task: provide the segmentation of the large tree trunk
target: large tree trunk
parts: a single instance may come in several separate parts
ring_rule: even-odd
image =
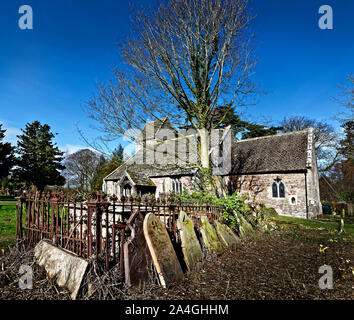
[[[209,133],[207,129],[203,128],[198,130],[198,131],[200,138],[200,158],[202,170],[201,169],[202,177],[202,186],[204,190],[204,191],[211,192],[213,188],[212,187],[212,173],[210,164],[209,145]]]
[[[201,163],[202,167],[206,169],[210,169],[209,149],[209,135],[208,131],[204,128],[203,129],[199,129],[198,132],[200,136],[200,155]]]

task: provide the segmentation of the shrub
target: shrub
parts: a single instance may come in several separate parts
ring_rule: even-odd
[[[228,195],[224,197],[218,198],[210,194],[200,191],[195,191],[189,194],[187,190],[184,190],[183,194],[178,197],[185,203],[189,202],[196,203],[206,203],[215,205],[219,205],[223,207],[222,217],[225,223],[235,231],[239,236],[244,237],[249,236],[254,234],[254,228],[257,223],[256,219],[252,215],[252,209],[247,205],[246,200],[248,199],[247,195],[240,195],[236,192],[232,195]]]

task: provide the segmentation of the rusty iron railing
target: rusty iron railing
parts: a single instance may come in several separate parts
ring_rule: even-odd
[[[140,211],[144,216],[148,213],[152,212],[158,216],[165,225],[173,241],[177,239],[178,232],[176,223],[180,210],[185,211],[191,218],[198,229],[201,216],[207,216],[211,222],[220,218],[221,207],[206,204],[183,203],[172,197],[157,199],[147,197],[143,200],[139,197],[135,198],[131,197],[127,198],[123,197],[119,200],[116,196],[109,197],[101,191],[89,194],[83,199],[74,194],[55,191],[49,192],[33,192],[23,191],[18,198],[17,209],[17,222],[16,231],[18,239],[23,239],[27,246],[33,246],[43,239],[49,240],[55,245],[86,259],[94,259],[104,263],[106,270],[120,262],[120,273],[124,274],[123,265],[123,245],[129,235],[129,230],[126,223],[132,213],[136,210]]]

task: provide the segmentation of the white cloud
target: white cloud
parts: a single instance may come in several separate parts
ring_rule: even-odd
[[[8,142],[12,144],[12,145],[16,145],[17,141],[18,140],[17,135],[20,135],[22,133],[20,129],[15,127],[10,126],[7,121],[0,119],[0,123],[2,124],[2,129],[4,129],[6,130],[5,135],[3,142]]]

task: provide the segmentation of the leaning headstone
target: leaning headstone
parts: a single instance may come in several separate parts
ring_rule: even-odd
[[[145,216],[143,228],[144,228],[144,233],[156,270],[158,274],[161,285],[165,288],[167,284],[183,278],[183,272],[174,249],[166,228],[159,218],[152,213]]]
[[[236,246],[240,241],[240,240],[236,235],[228,226],[217,221],[216,222],[216,230],[219,237],[223,244],[228,248],[234,249]]]
[[[144,217],[140,211],[135,210],[132,214],[127,222],[127,224],[131,231],[131,236],[124,245],[124,251],[125,281],[128,286],[137,285],[149,279],[149,271],[151,271],[152,264],[152,260],[147,243],[145,239],[143,227]]]
[[[182,249],[183,254],[186,265],[189,271],[193,269],[198,262],[202,259],[202,251],[199,242],[195,233],[194,228],[193,222],[187,215],[184,211],[181,211],[178,218],[177,223],[177,227],[180,233]]]
[[[34,249],[34,256],[37,262],[40,266],[44,266],[47,273],[50,278],[56,278],[57,283],[59,286],[68,288],[71,293],[71,298],[75,300],[88,265],[88,263],[85,259],[78,257],[63,249],[54,246],[46,241],[41,240]]]
[[[216,231],[212,225],[210,224],[207,216],[202,216],[201,219],[201,225],[200,229],[202,236],[203,242],[210,252],[215,253],[219,252],[223,250],[223,247],[221,243],[218,238]]]

